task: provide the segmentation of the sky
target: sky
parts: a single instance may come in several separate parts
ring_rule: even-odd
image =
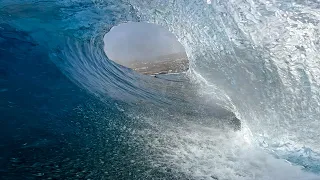
[[[178,41],[174,35],[166,29],[158,25],[149,23],[141,22],[130,22],[114,26],[104,37],[104,50],[109,59],[113,60],[117,62],[120,61],[123,65],[128,62],[135,60],[152,60],[152,58],[156,57],[170,54],[183,52],[185,51],[182,45]]]

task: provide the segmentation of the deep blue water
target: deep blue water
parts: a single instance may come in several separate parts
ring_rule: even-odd
[[[0,0],[0,179],[217,179],[221,180],[268,179],[320,179],[319,111],[319,73],[319,31],[320,3],[316,1],[301,2],[227,1],[110,1],[84,0],[44,1]],[[186,50],[191,64],[187,73],[156,78],[142,75],[113,63],[104,54],[102,37],[115,25],[130,21],[143,21],[162,25],[175,34]]]
[[[104,116],[109,119],[116,118],[121,119],[121,115],[115,110],[103,105],[95,98],[82,90],[67,79],[49,59],[47,51],[31,38],[28,33],[16,29],[7,24],[1,24],[1,83],[3,87],[1,94],[1,112],[2,116],[1,125],[1,177],[4,179],[32,179],[38,176],[42,178],[50,177],[62,179],[74,177],[72,172],[81,171],[91,164],[86,157],[97,148],[99,141],[98,131],[93,118],[91,122],[87,121],[83,118],[83,114],[89,117]],[[97,175],[90,175],[91,171],[87,171],[78,176],[82,178],[87,176],[92,178]],[[96,115],[92,114],[93,109],[100,109],[100,114]],[[79,158],[82,162],[74,162]],[[91,141],[95,139],[94,143]]]

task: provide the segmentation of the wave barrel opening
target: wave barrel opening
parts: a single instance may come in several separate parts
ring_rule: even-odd
[[[143,74],[158,74],[177,73],[187,71],[189,67],[189,62],[184,48],[172,33],[159,25],[142,22],[127,22],[113,27],[104,37],[104,50],[109,59],[121,65]]]

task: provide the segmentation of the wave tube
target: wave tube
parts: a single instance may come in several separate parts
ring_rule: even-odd
[[[8,15],[2,20],[19,29],[29,32],[36,42],[46,48],[52,62],[74,83],[110,106],[114,106],[137,124],[122,129],[142,147],[144,156],[148,157],[148,165],[164,174],[168,173],[177,179],[189,178],[194,179],[317,179],[319,171],[319,118],[320,86],[319,28],[320,10],[318,2],[241,0],[219,1],[184,1],[180,0],[152,1],[95,1],[75,1],[41,2],[36,3],[3,1],[4,7],[0,13]],[[121,67],[106,58],[103,51],[103,35],[116,25],[130,21],[155,23],[165,27],[175,34],[186,50],[190,64],[189,72],[173,77],[155,78],[141,75]],[[224,126],[236,118],[241,120],[241,129],[236,131]],[[144,178],[152,176],[149,170],[141,173]],[[110,99],[121,102],[109,105]],[[173,81],[162,80],[165,78],[173,79]],[[46,13],[41,9],[46,6]],[[141,162],[138,157],[134,162]]]

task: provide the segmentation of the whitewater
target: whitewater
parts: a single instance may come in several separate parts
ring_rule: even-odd
[[[110,1],[106,0],[74,0],[50,1],[0,0],[0,18],[1,98],[2,124],[4,128],[0,146],[4,152],[0,159],[0,177],[7,179],[20,179],[24,177],[48,179],[208,179],[215,180],[320,180],[320,1],[278,0],[129,0]],[[103,36],[113,27],[125,22],[146,22],[160,25],[174,34],[185,49],[190,63],[189,72],[172,75],[164,75],[160,78],[142,75],[119,65],[108,59],[104,52]],[[47,138],[26,138],[38,122],[37,133]],[[240,120],[241,128],[234,128],[235,118]],[[12,124],[4,122],[11,120]]]

